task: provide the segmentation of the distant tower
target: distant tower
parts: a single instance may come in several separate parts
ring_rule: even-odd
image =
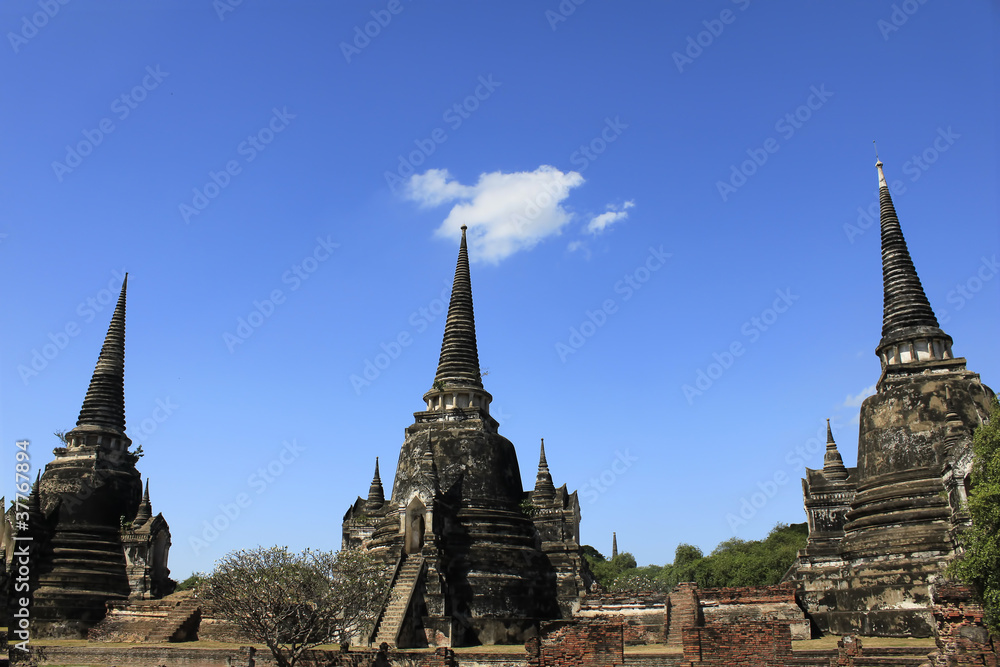
[[[579,506],[575,495],[554,487],[542,447],[535,491],[524,492],[514,446],[497,432],[499,424],[488,412],[493,397],[484,389],[479,365],[466,234],[464,226],[437,370],[431,389],[423,395],[425,410],[414,413],[414,423],[406,429],[390,498],[376,511],[371,503],[354,504],[344,517],[344,544],[361,544],[382,558],[392,576],[393,593],[369,642],[404,646],[522,643],[539,621],[569,615],[582,593],[583,560],[578,542]],[[375,526],[370,536],[362,536],[359,526],[364,522]]]
[[[616,536],[616,532],[613,532],[612,555],[613,560],[618,554],[618,548]]]
[[[886,182],[882,161],[878,161],[884,303],[882,336],[876,350],[882,368],[875,392],[861,406],[857,468],[845,468],[830,434],[822,472],[807,469],[803,487],[810,531],[808,545],[785,577],[801,585],[805,607],[823,632],[897,636],[933,636],[936,627],[933,619],[931,582],[943,574],[956,553],[958,535],[969,521],[962,508],[971,464],[971,431],[985,420],[994,393],[966,368],[966,359],[952,356],[952,338],[941,330],[914,268]]]

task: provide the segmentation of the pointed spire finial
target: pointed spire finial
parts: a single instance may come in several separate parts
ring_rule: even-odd
[[[951,338],[941,330],[921,284],[908,250],[884,175],[881,160],[876,164],[879,175],[880,221],[884,300],[882,338],[875,351],[884,365],[906,363],[922,360],[951,358]]]
[[[125,435],[124,386],[124,361],[127,273],[123,281],[121,291],[86,395],[77,422],[77,426],[92,426],[120,435]]]
[[[138,508],[132,524],[133,529],[139,528],[147,522],[152,516],[152,511],[149,493],[149,479],[147,476],[143,496]]]
[[[544,446],[544,439],[541,439],[540,453],[538,469],[535,486],[532,496],[537,499],[543,499],[548,500],[555,497],[555,488],[548,466]]]
[[[847,479],[849,475],[848,471],[844,464],[833,437],[829,419],[827,419],[827,435],[826,452],[824,458],[824,462],[823,475],[828,479],[838,481],[842,481]]]
[[[36,479],[32,487],[29,498],[29,511],[40,511],[40,483],[41,471],[39,470],[36,475]]]
[[[878,155],[877,144],[875,145],[876,159],[877,159],[876,166],[878,174],[879,180],[879,188],[887,188],[887,183],[884,175],[883,168],[883,164]],[[873,139],[873,145],[875,142]]]
[[[477,346],[466,234],[467,226],[462,225],[462,235],[437,372],[435,378],[435,385],[452,387],[461,386],[482,389],[482,385]]]
[[[366,503],[366,510],[371,511],[377,510],[382,508],[385,502],[383,486],[380,476],[379,465],[379,460],[376,456],[375,469],[373,478]]]

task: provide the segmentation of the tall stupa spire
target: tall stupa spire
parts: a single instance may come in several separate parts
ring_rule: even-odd
[[[424,398],[429,412],[441,412],[455,410],[477,409],[485,413],[492,428],[496,428],[496,422],[489,415],[488,408],[492,398],[483,388],[478,356],[466,233],[467,227],[462,225],[462,234],[454,280],[439,361],[432,389],[425,394]]]
[[[87,392],[77,422],[77,427],[91,427],[121,435],[125,434],[124,383],[125,319],[127,279],[126,273],[118,301]]]
[[[876,350],[883,366],[920,361],[951,359],[951,338],[941,330],[921,284],[909,253],[891,197],[883,170],[883,163],[879,159],[876,164],[879,182],[880,212],[884,299],[882,338]]]
[[[463,225],[460,246],[439,362],[434,383],[482,388],[477,346],[466,235],[467,226]]]

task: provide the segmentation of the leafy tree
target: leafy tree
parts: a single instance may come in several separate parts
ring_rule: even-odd
[[[676,548],[673,562],[660,567],[655,565],[636,567],[631,554],[621,554],[619,558],[626,556],[631,560],[611,561],[597,560],[587,557],[597,581],[607,589],[618,592],[658,591],[665,592],[672,590],[678,583],[692,581],[702,587],[751,586],[771,585],[779,582],[797,555],[797,551],[805,546],[808,530],[805,523],[789,525],[778,523],[764,540],[745,540],[734,538],[720,543],[707,558],[698,546],[682,543]]]
[[[976,429],[973,438],[973,455],[972,482],[968,500],[968,509],[973,525],[961,536],[965,552],[951,566],[952,573],[973,589],[984,605],[987,623],[994,634],[1000,635],[1000,403],[994,398],[988,421]]]
[[[669,588],[661,576],[664,568],[655,564],[626,570],[619,574],[610,585],[610,590],[617,592],[643,592],[647,591],[668,592]]]
[[[220,615],[234,622],[250,637],[265,644],[271,650],[278,667],[294,667],[308,650],[324,643],[349,641],[351,637],[370,631],[378,613],[387,587],[384,565],[369,553],[360,549],[346,549],[336,553],[306,550],[300,554],[290,553],[287,547],[275,547],[232,552],[218,562],[207,583],[206,593]]]
[[[636,562],[634,557],[631,553],[625,552],[621,553],[609,560],[599,559],[589,556],[585,548],[584,555],[596,580],[603,588],[610,589],[613,582],[620,574],[627,570],[636,568]]]
[[[208,582],[209,575],[203,572],[194,572],[189,577],[177,584],[175,588],[175,592],[179,592],[187,590],[192,590],[197,588]]]

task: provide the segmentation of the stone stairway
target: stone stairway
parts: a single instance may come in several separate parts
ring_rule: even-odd
[[[391,646],[396,646],[396,640],[422,569],[425,560],[420,556],[410,555],[403,563],[393,584],[388,603],[382,616],[375,642],[375,646],[379,646],[384,642]]]
[[[88,637],[91,641],[114,642],[150,643],[189,641],[197,641],[201,618],[203,601],[194,596],[193,591],[185,591],[159,599],[121,602],[110,606],[106,617],[88,632]]]
[[[187,596],[180,599],[167,615],[147,636],[145,641],[153,643],[162,642],[192,641],[197,639],[197,632],[201,617],[201,602],[193,596]]]

